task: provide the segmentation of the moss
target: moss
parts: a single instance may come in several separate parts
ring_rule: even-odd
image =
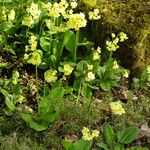
[[[121,60],[122,66],[131,70],[133,76],[137,76],[145,69],[148,64],[150,64],[150,47],[149,43],[150,39],[150,19],[149,15],[150,11],[150,4],[149,0],[130,0],[124,1],[120,0],[116,1],[108,0],[97,0],[95,6],[95,1],[86,0],[81,0],[79,1],[85,5],[79,5],[82,6],[82,10],[86,10],[86,11],[91,9],[98,8],[100,11],[102,17],[96,24],[95,22],[95,27],[93,30],[95,37],[94,39],[98,46],[99,45],[103,48],[105,48],[105,42],[106,40],[112,32],[118,33],[121,31],[125,32],[128,35],[129,39],[124,43],[120,45],[120,49],[116,52],[115,56],[119,59]],[[91,5],[91,2],[93,2],[93,5]]]

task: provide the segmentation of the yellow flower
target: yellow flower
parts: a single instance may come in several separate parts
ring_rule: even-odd
[[[49,2],[46,4],[42,2],[41,5],[42,3],[42,7],[48,11],[50,11],[52,6],[53,5]]]
[[[69,19],[67,23],[68,28],[71,29],[79,30],[81,27],[85,27],[87,22],[85,18],[85,17],[84,13],[76,13],[78,14],[73,14],[69,16]]]
[[[58,3],[56,1],[51,8],[48,14],[49,14],[50,17],[58,18],[60,15],[60,8]]]
[[[89,141],[93,139],[93,136],[91,134],[89,129],[85,127],[83,127],[82,131],[82,135],[83,133],[82,139]]]
[[[73,9],[77,7],[77,2],[76,1],[72,1],[71,4],[70,4]]]
[[[98,46],[97,51],[100,55],[101,51],[101,48],[99,47]]]
[[[29,45],[26,45],[25,48],[25,52],[30,51]]]
[[[29,63],[35,65],[39,65],[40,64],[42,60],[41,59],[41,54],[37,51],[32,52],[34,53],[29,54],[28,58],[30,58],[26,61]]]
[[[99,131],[97,130],[93,130],[92,135],[93,139],[94,137],[98,137],[99,135]]]
[[[99,60],[100,57],[98,52],[94,52],[93,55],[93,60]]]
[[[106,41],[106,45],[108,45],[106,47],[108,51],[116,51],[117,47],[118,48],[120,47],[116,44],[116,40],[115,42],[111,41]]]
[[[35,20],[39,18],[41,12],[38,8],[38,4],[32,3],[30,7],[26,9],[27,12],[32,15],[33,19],[35,19]]]
[[[67,65],[64,65],[64,75],[66,76],[71,74],[73,70],[73,66],[72,68],[69,64],[65,64]]]
[[[111,34],[112,38],[115,38],[116,37],[115,33],[113,33]]]
[[[129,76],[129,74],[127,70],[125,69],[123,69],[123,77],[128,78]]]
[[[93,69],[93,65],[89,65],[88,63],[87,68],[88,66],[88,70],[92,70]]]
[[[127,35],[125,33],[121,32],[119,34],[120,42],[124,42],[123,41],[128,39]]]
[[[86,81],[90,81],[95,79],[95,74],[94,74],[91,72],[90,71],[85,79]]]
[[[8,15],[8,21],[13,21],[15,18],[15,11],[14,10],[10,10],[9,14]]]
[[[99,12],[99,10],[98,9],[94,9],[94,11],[93,12],[89,12],[89,19],[92,20],[97,20],[101,18]]]
[[[2,16],[5,21],[7,20],[7,18],[6,11],[4,9],[2,12]]]
[[[111,102],[110,105],[112,112],[115,114],[121,115],[125,113],[125,110],[124,110],[120,101],[116,102]]]
[[[48,70],[44,73],[44,77],[45,81],[49,83],[54,82],[57,80],[57,75],[56,77],[57,71],[55,70]]]
[[[119,67],[117,61],[114,61],[113,64],[113,69],[118,69]]]
[[[36,42],[37,38],[36,36],[31,36],[28,42],[29,42],[29,43],[31,47],[30,51],[31,49],[31,51],[35,51],[37,46],[37,40]]]
[[[99,131],[97,130],[90,131],[88,128],[84,127],[83,126],[82,132],[82,136],[83,134],[82,139],[85,140],[89,141],[93,140],[94,137],[98,137],[99,133]]]
[[[32,16],[28,16],[24,17],[24,19],[22,20],[22,24],[26,26],[31,27],[32,25],[33,23],[34,25],[34,18],[33,20]]]

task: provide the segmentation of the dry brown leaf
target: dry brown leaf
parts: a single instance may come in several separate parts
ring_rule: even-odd
[[[148,123],[146,122],[143,124],[142,125],[139,131],[139,137],[144,137],[142,136],[150,137],[150,128],[148,127]]]

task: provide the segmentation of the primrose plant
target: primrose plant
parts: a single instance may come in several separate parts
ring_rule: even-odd
[[[146,66],[148,67],[143,71],[139,77],[140,78],[133,78],[132,88],[136,90],[137,90],[141,88],[146,88],[150,87],[150,66]]]
[[[67,140],[62,140],[62,144],[65,149],[68,150],[80,150],[78,149],[83,150],[90,150],[90,149],[92,146],[93,139],[99,136],[99,131],[97,130],[91,130],[91,132],[88,128],[84,127],[82,131],[82,139],[78,140],[74,142],[72,142],[66,139]]]
[[[99,47],[93,47],[93,43],[88,41],[85,32],[81,29],[87,26],[88,20],[88,19],[93,21],[100,19],[100,14],[98,8],[90,12],[87,20],[85,14],[81,12],[76,13],[77,2],[76,0],[72,0],[68,2],[65,0],[46,2],[37,1],[37,2],[23,0],[25,3],[16,2],[19,6],[8,9],[3,5],[0,18],[1,31],[0,36],[2,37],[0,41],[2,50],[5,53],[11,54],[12,58],[16,57],[19,62],[23,62],[24,68],[32,66],[33,68],[35,65],[36,91],[36,99],[39,107],[40,103],[48,103],[46,96],[53,93],[55,88],[64,88],[63,90],[65,94],[71,94],[77,98],[77,103],[81,95],[86,98],[91,98],[92,94],[92,90],[97,90],[101,89],[105,91],[109,91],[113,87],[117,86],[118,82],[121,78],[128,77],[128,71],[120,68],[116,61],[112,57],[113,52],[119,48],[118,43],[127,39],[127,35],[121,32],[117,35],[113,33],[111,37],[113,41],[106,41],[106,48],[109,52],[109,59],[105,62],[101,62],[101,53],[102,49]],[[25,115],[21,115],[30,127],[37,129],[34,125],[44,125],[41,130],[48,127],[48,122],[51,122],[47,117],[44,117],[47,109],[49,110],[49,108],[42,109],[44,110],[39,109],[32,114]],[[19,77],[15,78],[13,74],[12,77],[13,92],[9,89],[11,96],[15,91],[15,95],[23,95],[18,82]],[[6,105],[13,108],[10,109],[13,110],[16,102],[9,101],[12,105],[8,105],[8,99],[7,97]],[[4,87],[0,92],[6,97],[7,94]],[[47,118],[47,122],[44,123]]]

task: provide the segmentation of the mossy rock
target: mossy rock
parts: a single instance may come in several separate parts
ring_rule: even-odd
[[[129,39],[124,43],[120,45],[120,49],[115,53],[115,56],[119,59],[120,59],[122,66],[131,70],[131,76],[138,76],[146,67],[146,66],[150,64],[150,43],[149,45],[150,39],[150,1],[148,0],[142,1],[144,0],[112,0],[79,0],[80,4],[79,7],[81,10],[85,10],[85,12],[92,9],[97,8],[99,9],[101,14],[101,18],[95,25],[94,33],[95,37],[95,42],[102,47],[104,47],[106,41],[112,32],[117,33],[121,31],[125,32],[128,35]]]

